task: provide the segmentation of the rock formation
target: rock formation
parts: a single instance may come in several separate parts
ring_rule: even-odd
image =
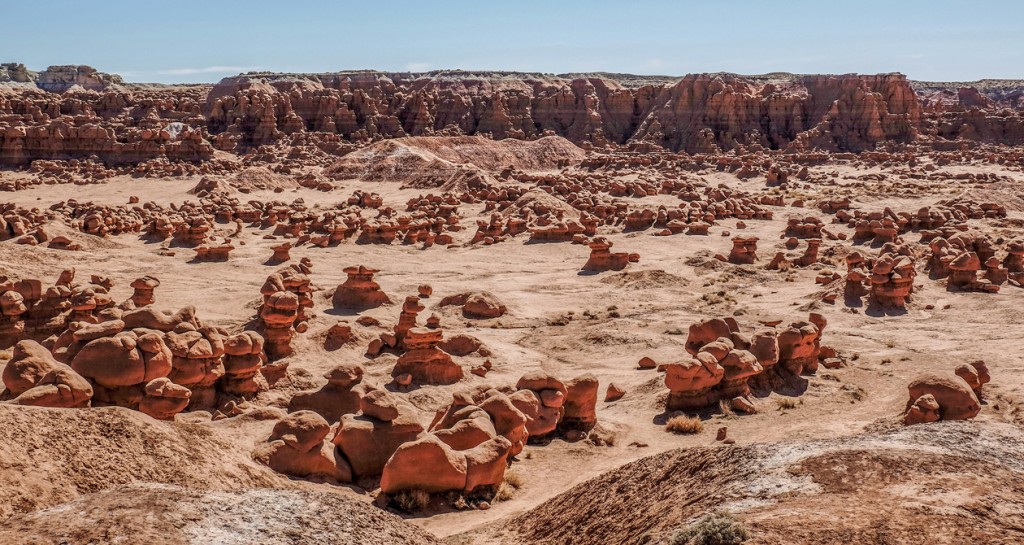
[[[360,401],[361,414],[347,414],[342,417],[339,427],[332,441],[341,450],[352,469],[353,476],[357,478],[380,475],[391,456],[403,444],[418,439],[425,429],[418,421],[416,410],[395,396],[383,390],[373,390],[365,395]]]
[[[969,384],[959,376],[947,376],[928,374],[918,378],[909,385],[909,399],[904,417],[904,423],[908,425],[945,420],[964,420],[974,418],[981,410],[980,402]]]
[[[370,390],[363,382],[364,369],[360,364],[340,364],[324,375],[328,382],[318,390],[298,393],[291,398],[288,408],[290,412],[305,410],[316,412],[326,419],[331,422],[339,421],[343,415],[355,414],[360,411],[362,397]]]
[[[140,411],[156,419],[165,420],[173,420],[174,416],[184,410],[190,404],[191,392],[187,387],[173,383],[170,379],[163,377],[149,382],[144,389],[145,394],[139,405]]]
[[[432,329],[420,327],[414,327],[405,332],[403,344],[406,351],[400,356],[393,369],[392,376],[397,377],[406,374],[410,375],[413,381],[420,384],[432,384],[437,385],[452,384],[462,380],[464,373],[462,367],[457,363],[453,361],[450,355],[437,346],[443,340],[443,332],[439,329]]]
[[[826,322],[823,316],[812,312],[807,322],[796,322],[783,329],[774,328],[759,331],[751,336],[742,333],[737,322],[733,318],[703,320],[690,325],[685,347],[689,355],[678,362],[662,364],[658,367],[665,371],[665,382],[670,391],[666,404],[668,410],[697,410],[726,400],[738,411],[748,411],[753,406],[747,398],[750,393],[749,380],[758,378],[768,370],[786,377],[815,371],[823,355],[820,340]],[[781,321],[769,322],[776,327]]]
[[[251,396],[268,388],[267,382],[261,372],[266,359],[264,348],[265,343],[263,337],[254,331],[246,331],[228,337],[223,341],[224,347],[224,357],[223,361],[224,375],[217,383],[218,389],[228,394],[241,397]]]
[[[48,350],[34,341],[24,339],[15,345],[11,358],[4,367],[2,378],[5,389],[0,398],[14,404],[64,408],[89,407],[93,393],[93,389],[89,382],[70,367],[55,360]]]
[[[486,292],[469,292],[443,297],[438,306],[445,306],[456,305],[462,307],[462,313],[464,317],[474,319],[491,319],[501,317],[507,312],[507,308],[497,297],[490,293]]]
[[[732,240],[733,246],[728,257],[728,262],[735,264],[753,264],[757,259],[757,254],[756,256],[758,237],[734,237]]]
[[[343,269],[348,276],[347,280],[338,287],[332,299],[334,307],[358,310],[364,310],[391,303],[390,299],[381,289],[380,285],[373,281],[373,275],[380,271],[360,265]]]
[[[253,456],[256,460],[281,473],[295,477],[316,479],[336,483],[344,483],[351,482],[353,478],[352,470],[345,458],[340,455],[331,442],[325,440],[331,431],[331,427],[323,417],[312,411],[298,411],[287,416],[276,423],[270,436],[265,443],[259,445]]]

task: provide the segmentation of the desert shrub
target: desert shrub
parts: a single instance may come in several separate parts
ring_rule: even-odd
[[[778,410],[788,410],[796,408],[799,402],[796,399],[788,397],[780,397],[775,400]]]
[[[430,495],[423,490],[413,489],[399,492],[393,496],[392,500],[395,506],[401,511],[409,513],[416,512],[424,509],[430,503]]]
[[[671,432],[679,434],[696,434],[703,431],[703,423],[699,418],[682,415],[678,415],[669,419],[666,424],[666,429]]]
[[[598,426],[591,430],[587,436],[591,443],[597,446],[607,446],[612,447],[616,445],[617,437],[613,431]]]
[[[749,532],[733,517],[727,513],[714,512],[706,515],[674,535],[669,545],[739,545],[749,538]]]
[[[517,470],[513,469],[509,469],[505,471],[503,478],[503,483],[508,485],[515,489],[519,489],[523,487],[525,483],[521,475]]]
[[[547,321],[547,325],[552,327],[557,326],[565,326],[569,324],[572,320],[572,311],[567,315],[563,315],[553,319]]]

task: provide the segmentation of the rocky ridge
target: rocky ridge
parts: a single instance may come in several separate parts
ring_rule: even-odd
[[[913,82],[901,74],[792,75],[693,74],[678,78],[613,74],[542,74],[448,71],[409,73],[354,71],[319,74],[248,73],[224,79],[216,85],[153,86],[124,84],[121,78],[84,66],[55,66],[37,74],[10,62],[0,67],[0,165],[23,166],[37,160],[95,159],[107,164],[134,164],[158,158],[195,163],[211,162],[217,149],[241,155],[262,145],[306,146],[310,155],[338,156],[377,140],[403,137],[472,135],[530,140],[559,135],[583,147],[655,149],[693,153],[720,153],[770,150],[852,152],[873,150],[882,145],[925,143],[944,150],[980,142],[1013,145],[1024,142],[1020,82],[990,80],[960,84]]]

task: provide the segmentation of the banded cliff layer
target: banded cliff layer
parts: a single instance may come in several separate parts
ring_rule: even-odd
[[[444,135],[483,135],[499,138],[535,139],[547,135],[560,135],[583,147],[628,146],[695,153],[755,150],[859,152],[882,144],[923,144],[946,147],[980,143],[1014,145],[1024,143],[1024,103],[1019,82],[956,84],[913,82],[899,74],[861,75],[771,75],[698,74],[677,78],[592,74],[552,75],[445,71],[425,73],[344,72],[314,75],[286,74],[248,74],[227,78],[215,85],[150,86],[122,84],[119,77],[97,73],[52,66],[49,71],[70,77],[35,76],[14,65],[4,65],[9,81],[25,80],[36,84],[0,85],[0,164],[25,165],[36,159],[92,158],[107,163],[134,163],[156,158],[197,162],[212,159],[216,150],[243,154],[260,145],[311,143],[330,154],[340,155],[370,141],[407,136]]]

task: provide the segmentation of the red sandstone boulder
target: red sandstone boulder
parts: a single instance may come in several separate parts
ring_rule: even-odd
[[[496,318],[504,315],[507,309],[493,295],[486,293],[475,293],[468,296],[463,306],[463,314],[468,318],[487,319]]]
[[[329,424],[320,416],[310,411],[300,411],[288,415],[276,424],[270,437],[267,442],[259,446],[254,454],[254,459],[281,473],[296,477],[320,479],[332,482],[351,482],[353,477],[351,468],[345,459],[338,454],[332,443],[325,440],[331,429]]]
[[[366,388],[361,385],[364,372],[362,365],[355,363],[339,365],[324,375],[328,381],[326,385],[319,389],[311,392],[301,392],[292,397],[288,407],[288,411],[310,410],[315,412],[332,422],[339,421],[343,415],[356,413],[360,411],[362,397],[366,394]]]
[[[359,310],[364,310],[378,307],[391,302],[387,295],[382,291],[380,285],[373,280],[373,275],[380,271],[359,265],[355,267],[349,267],[343,270],[348,275],[348,279],[337,288],[332,300],[335,308],[343,308]]]
[[[353,415],[349,414],[344,415],[332,443],[339,447],[352,467],[353,474],[358,477],[379,475],[390,457],[402,444],[415,440],[423,433],[424,429],[418,420],[416,410],[402,402],[391,399],[393,395],[379,389],[384,394],[377,394],[370,400],[363,398],[361,408],[368,409],[370,414]],[[395,417],[386,421],[371,415]],[[397,407],[397,417],[390,408]]]
[[[139,410],[155,419],[164,420],[173,420],[174,416],[185,409],[189,403],[191,395],[191,391],[185,387],[172,383],[169,378],[163,377],[149,382],[145,387],[145,394],[139,405]]]
[[[467,464],[465,455],[454,450],[432,434],[426,434],[422,438],[403,444],[398,447],[382,469],[381,484],[382,492],[392,494],[405,490],[420,490],[430,493],[464,489],[467,481]]]
[[[599,386],[598,379],[592,374],[588,373],[570,380],[565,384],[566,390],[563,415],[558,428],[563,431],[573,429],[588,431],[596,425],[597,421],[596,408]]]
[[[930,374],[922,376],[910,383],[908,388],[910,397],[907,406],[908,416],[904,419],[908,424],[919,417],[916,412],[910,410],[922,396],[930,395],[939,406],[939,414],[940,420],[963,420],[974,418],[980,411],[981,407],[977,398],[966,381],[957,376],[948,377]]]

